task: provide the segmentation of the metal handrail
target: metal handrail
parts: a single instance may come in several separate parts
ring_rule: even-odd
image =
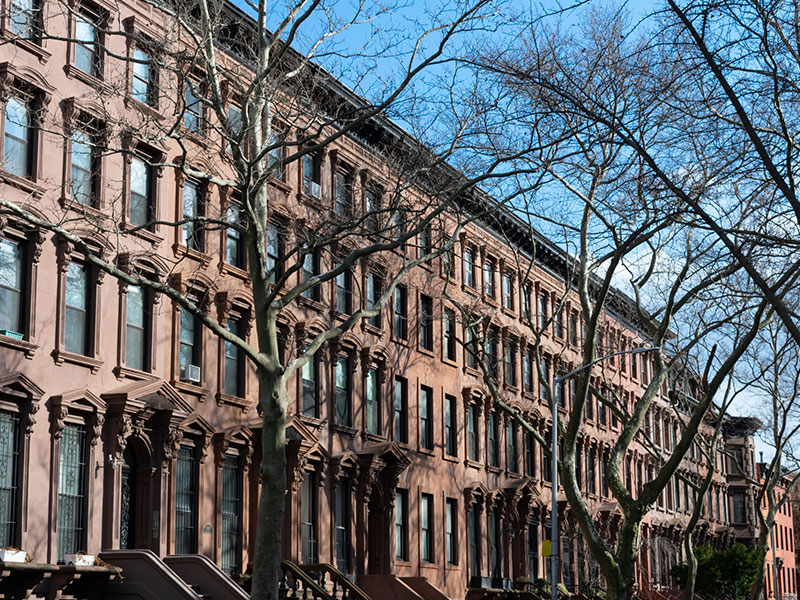
[[[303,590],[311,591],[313,598],[321,600],[334,600],[334,596],[330,594],[309,576],[307,572],[296,564],[287,560],[281,560],[281,568],[283,572],[279,586],[281,591],[292,589],[291,590],[296,593],[298,591],[296,585],[290,587],[286,580],[286,572],[292,573],[293,583],[301,582]],[[306,597],[305,592],[303,597]]]
[[[299,568],[309,573],[321,573],[323,576],[323,585],[325,575],[329,576],[333,584],[333,596],[337,597],[339,591],[341,588],[342,596],[342,600],[373,600],[363,590],[354,583],[343,573],[331,564],[327,563],[299,564]]]

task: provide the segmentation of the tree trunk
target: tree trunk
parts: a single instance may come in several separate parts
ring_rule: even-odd
[[[687,560],[687,576],[685,588],[685,600],[692,600],[694,597],[697,573],[697,559],[694,552],[692,536],[689,532],[684,538],[684,542]]]
[[[262,456],[260,470],[261,491],[259,501],[255,546],[253,561],[254,565],[251,596],[252,600],[278,600],[278,588],[281,572],[281,539],[285,508],[286,468],[285,442],[286,408],[288,404],[288,395],[282,377],[259,370],[259,376],[261,385],[259,401],[263,411],[262,428]]]
[[[614,566],[616,567],[610,578],[607,573],[607,600],[630,600],[633,596],[635,580],[635,571],[638,554],[639,517],[629,516],[627,522],[623,522],[618,538]]]
[[[764,555],[760,564],[759,572],[751,586],[750,593],[750,600],[760,600],[762,597],[766,574],[766,561],[768,549],[769,533],[771,526],[767,527],[762,524],[761,530],[759,534],[758,546],[764,550]]]

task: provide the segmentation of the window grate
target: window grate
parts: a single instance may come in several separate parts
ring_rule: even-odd
[[[196,532],[198,487],[195,451],[193,447],[181,446],[178,453],[176,468],[176,524],[175,553],[180,554],[189,554],[197,552],[197,536]]]
[[[83,425],[66,424],[60,443],[59,462],[59,479],[57,529],[57,562],[65,562],[65,554],[72,554],[85,549],[84,536],[85,527],[86,469],[86,429]]]
[[[18,442],[19,420],[15,413],[0,410],[0,547],[13,546],[16,542],[18,479]]]
[[[222,470],[223,481],[221,514],[222,518],[222,544],[221,567],[223,571],[229,574],[238,574],[240,570],[240,544],[242,504],[241,493],[241,472],[238,457],[233,455],[226,455],[223,461]]]

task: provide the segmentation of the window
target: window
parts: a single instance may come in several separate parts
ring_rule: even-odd
[[[569,315],[569,343],[573,345],[578,345],[578,319],[577,314],[573,313]]]
[[[506,271],[503,276],[503,304],[506,309],[510,310],[514,310],[514,289],[513,284],[514,280],[514,276],[512,272]]]
[[[3,167],[6,172],[22,177],[31,177],[33,173],[33,122],[31,110],[31,100],[21,95],[11,95],[5,105],[4,161]]]
[[[303,189],[304,193],[315,198],[321,198],[320,173],[320,159],[318,153],[309,153],[304,155],[302,159],[303,163]]]
[[[543,451],[542,460],[542,476],[543,480],[548,482],[552,482],[552,457],[546,455]],[[545,440],[547,448],[552,448],[552,427],[551,430],[547,432],[545,436]]]
[[[478,461],[479,447],[478,429],[479,425],[478,408],[477,404],[470,404],[468,408],[468,458],[473,461]]]
[[[588,393],[585,401],[584,412],[585,418],[588,420],[594,420],[594,399],[592,395]],[[575,382],[574,378],[572,381]]]
[[[303,415],[311,417],[317,417],[318,413],[317,361],[316,356],[312,356],[302,367],[301,371],[302,375],[302,411]]]
[[[485,344],[485,350],[488,373],[490,376],[496,379],[498,378],[498,337],[495,330],[491,328],[487,333]]]
[[[283,255],[283,236],[281,231],[276,223],[270,222],[268,226],[267,235],[267,267],[269,271],[269,283],[276,284],[282,275],[283,269],[282,261]]]
[[[445,395],[444,401],[445,407],[445,451],[448,456],[456,456],[458,447],[457,438],[457,425],[456,421],[457,415],[457,400],[455,396],[449,395]]]
[[[336,290],[335,303],[335,310],[344,314],[350,314],[352,310],[352,274],[348,269],[335,276],[335,286]]]
[[[184,110],[183,123],[187,130],[197,133],[202,132],[204,126],[203,113],[203,107],[201,99],[200,86],[198,81],[188,78],[184,82],[184,102],[185,106]]]
[[[283,162],[285,145],[285,134],[277,132],[273,130],[270,136],[270,147],[267,153],[268,168],[271,176],[278,180],[283,180],[285,175],[285,171]]]
[[[733,515],[733,522],[736,524],[743,524],[747,523],[745,496],[744,492],[736,491],[732,493]]]
[[[16,36],[27,39],[35,39],[39,37],[41,29],[41,6],[39,0],[12,0],[11,5],[11,12],[9,22],[9,28],[11,33]]]
[[[421,230],[419,236],[420,256],[428,256],[434,252],[434,239],[433,232],[429,224]]]
[[[607,463],[601,455],[599,463],[600,469],[601,491],[603,497],[609,497],[609,491],[606,473]]]
[[[226,229],[226,262],[230,265],[242,269],[246,269],[244,237],[239,229],[243,224],[242,216],[244,211],[240,203],[232,202],[227,206],[227,221],[229,225]]]
[[[487,257],[484,263],[484,279],[485,295],[490,298],[495,298],[495,281],[494,277],[495,269],[495,259],[491,257]]]
[[[59,474],[57,520],[57,549],[56,560],[60,563],[65,561],[65,554],[73,554],[85,548],[86,476],[86,430],[84,426],[66,423],[59,445]]]
[[[554,380],[554,387],[555,399],[558,406],[562,408],[566,408],[566,383],[563,379],[556,382]]]
[[[543,377],[540,383],[540,398],[545,401],[549,400],[547,387],[549,386],[550,382],[550,362],[551,362],[549,357],[545,357],[542,362]]]
[[[549,315],[548,304],[548,294],[544,292],[539,294],[538,301],[538,325],[541,330],[545,330],[547,328]]]
[[[631,366],[630,373],[633,378],[637,378],[638,377],[637,370],[637,357],[634,353],[630,355]]]
[[[433,390],[429,387],[425,386],[421,386],[420,391],[420,445],[422,449],[433,450]]]
[[[24,247],[21,243],[8,239],[1,239],[0,244],[0,335],[21,334],[24,328],[23,318],[24,312],[23,308],[25,283],[24,279],[24,262],[25,256]]]
[[[493,467],[499,467],[499,435],[498,418],[495,412],[493,411],[489,413],[487,426],[488,432],[489,465]]]
[[[350,359],[345,356],[341,356],[337,359],[335,371],[335,395],[336,417],[336,423],[347,426],[351,426],[351,388]]]
[[[126,300],[125,362],[128,367],[139,370],[149,370],[148,350],[151,346],[150,323],[150,292],[138,286],[128,285]]]
[[[244,397],[244,362],[241,349],[232,342],[226,341],[224,345],[225,347],[225,356],[224,393],[231,396]],[[236,336],[242,337],[244,333],[241,320],[237,318],[228,318],[226,324],[226,330]]]
[[[156,106],[156,96],[155,69],[150,55],[140,48],[134,48],[132,55],[132,86],[131,93],[133,98],[138,101],[151,106]]]
[[[556,310],[554,321],[554,332],[556,337],[563,339],[564,335],[564,324],[563,311],[561,306],[559,305]]]
[[[197,552],[197,518],[198,484],[196,452],[194,447],[182,445],[178,450],[175,475],[175,502],[176,510],[175,525],[176,529],[175,540],[175,554],[191,554]]]
[[[469,287],[475,288],[476,277],[475,268],[475,252],[473,247],[469,246],[464,249],[463,257],[464,277],[464,284]]]
[[[315,251],[304,255],[303,260],[303,266],[302,270],[303,274],[303,282],[307,282],[320,273],[320,259],[319,252]],[[318,284],[307,289],[303,292],[303,296],[314,301],[319,301],[321,296],[320,291],[320,285]]]
[[[422,294],[420,296],[420,337],[419,344],[422,349],[433,351],[433,299],[429,296]]]
[[[379,272],[372,270],[367,274],[366,291],[366,300],[365,309],[370,310],[375,309],[383,292],[383,278]],[[378,308],[378,314],[369,318],[369,324],[377,328],[381,328],[381,320],[380,311]]]
[[[422,493],[421,498],[420,537],[421,551],[421,560],[425,562],[434,562],[433,526],[434,515],[433,512],[433,495]]]
[[[524,375],[524,391],[528,393],[534,393],[534,380],[535,358],[533,348],[527,348],[524,354],[523,377]]]
[[[374,233],[378,231],[379,223],[380,197],[380,192],[374,188],[372,189],[368,189],[365,193],[365,223],[367,230]]]
[[[397,489],[395,503],[395,557],[399,560],[408,560],[407,530],[408,524],[408,491],[403,489]]]
[[[378,381],[378,370],[374,367],[370,367],[367,372],[366,381],[366,406],[367,432],[373,434],[379,434],[380,412],[379,384]]]
[[[78,354],[86,355],[89,351],[89,339],[91,329],[89,315],[90,311],[89,272],[88,268],[80,263],[69,262],[65,280],[65,316],[64,347],[66,351]]]
[[[517,422],[510,420],[507,426],[507,454],[508,470],[513,473],[518,473],[518,468],[517,464],[518,460],[517,431]]]
[[[83,4],[75,17],[75,23],[74,66],[81,71],[91,76],[100,78],[102,74],[100,29],[100,17],[92,12]]]
[[[525,474],[530,477],[533,477],[535,472],[534,465],[535,439],[532,433],[529,432],[525,434],[526,443],[525,448],[526,455],[525,458]]]
[[[152,167],[140,156],[136,155],[131,158],[129,189],[130,212],[129,217],[130,224],[134,226],[143,226],[152,220],[154,212],[153,191],[153,180]]]
[[[478,351],[477,344],[477,337],[474,328],[468,325],[465,329],[467,338],[465,346],[466,360],[467,366],[473,369],[477,369],[477,355]]]
[[[475,577],[480,576],[480,568],[481,562],[480,558],[481,548],[480,542],[481,538],[480,515],[478,507],[473,505],[470,509],[468,515],[468,529],[469,545],[470,567],[470,576]]]
[[[605,403],[602,398],[598,398],[598,424],[605,426],[607,423],[607,418],[606,407]],[[649,418],[647,420],[649,423]]]
[[[457,533],[458,527],[458,503],[456,499],[447,498],[446,501],[446,518],[445,529],[446,555],[447,565],[458,565],[458,537]]]
[[[351,512],[350,501],[350,483],[347,478],[343,478],[338,484],[335,489],[334,496],[334,505],[336,566],[342,573],[347,573],[351,570],[350,557],[351,544],[350,537],[350,516]]]
[[[192,180],[188,180],[184,183],[183,192],[183,207],[182,244],[188,248],[200,251],[203,251],[203,230],[201,222],[197,221],[198,218],[203,216],[203,211],[204,205],[201,191],[198,183]]]
[[[531,287],[530,283],[527,283],[521,288],[522,292],[522,316],[532,322],[531,303]]]
[[[445,309],[443,321],[443,332],[444,342],[443,346],[444,356],[447,360],[456,361],[456,317],[455,312],[451,309]]]
[[[90,206],[96,205],[97,191],[98,158],[96,148],[96,140],[92,133],[84,129],[77,129],[72,133],[71,146],[71,163],[70,188],[72,200],[80,204]]]
[[[301,506],[301,561],[306,564],[318,562],[317,541],[317,496],[316,473],[307,471],[303,475],[301,486],[301,496],[300,500]]]
[[[588,457],[587,470],[587,491],[591,494],[595,494],[596,492],[595,475],[596,451],[593,447],[589,449]]]
[[[488,538],[489,548],[490,572],[492,578],[501,578],[502,553],[500,537],[501,533],[501,517],[499,508],[494,508],[489,514],[489,534]]]
[[[453,252],[451,247],[447,247],[441,254],[442,266],[442,275],[449,278],[455,275],[455,265]]]
[[[17,544],[17,528],[19,516],[18,510],[19,476],[19,420],[17,414],[0,409],[0,547],[9,547]]]
[[[338,215],[351,215],[353,202],[352,195],[352,173],[348,170],[340,169],[336,171],[335,182],[335,210]]]
[[[507,341],[505,347],[505,381],[506,385],[513,386],[517,386],[516,362],[517,346],[515,341]]]
[[[408,323],[407,312],[407,291],[405,287],[397,285],[394,291],[394,323],[393,334],[396,339],[406,340],[408,334],[407,327]]]
[[[405,378],[398,376],[395,379],[394,396],[394,435],[397,442],[408,443],[408,427],[407,423],[408,415],[408,403],[407,399],[408,389],[408,384]]]
[[[242,476],[238,456],[232,455],[225,455],[222,466],[221,533],[221,569],[228,574],[238,574],[241,569],[240,559],[241,553],[240,537],[241,532],[242,497],[241,484]]]
[[[201,358],[201,339],[202,326],[195,317],[186,310],[181,310],[180,317],[179,354],[179,363],[181,380],[188,381],[196,379],[191,372],[191,366],[199,367]]]

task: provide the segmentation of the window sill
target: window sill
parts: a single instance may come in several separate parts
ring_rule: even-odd
[[[208,396],[208,390],[201,386],[177,380],[173,380],[172,385],[178,390],[197,397],[200,401],[204,401]]]
[[[248,286],[251,281],[248,271],[222,261],[219,265],[219,271],[224,274],[233,276],[244,281]]]
[[[268,183],[287,195],[291,192],[291,188],[282,178],[278,178],[273,176],[269,176]]]
[[[462,283],[462,290],[466,293],[474,297],[478,297],[480,295],[479,294],[478,290],[471,286],[465,283]]]
[[[38,199],[42,197],[45,191],[43,187],[32,180],[28,178],[23,177],[4,171],[0,171],[0,178],[6,183],[23,191],[27,194],[31,194]]]
[[[515,395],[519,393],[519,389],[517,385],[515,384],[510,384],[504,383],[503,388],[507,391]]]
[[[425,448],[421,447],[418,447],[417,451],[420,455],[421,454],[429,456],[434,456],[436,452],[432,449]]]
[[[183,258],[189,258],[199,263],[204,267],[208,265],[211,259],[209,255],[199,250],[188,247],[182,244],[176,243],[172,248],[175,256],[180,259]]]
[[[233,396],[220,392],[216,394],[215,400],[218,406],[227,405],[231,405],[241,409],[243,413],[249,408],[250,403],[245,397]]]
[[[409,340],[404,338],[397,337],[393,334],[392,333],[391,339],[393,342],[397,344],[402,346],[409,347],[410,345]]]
[[[163,118],[163,116],[159,111],[158,107],[150,105],[134,98],[126,95],[124,99],[124,103],[127,108],[132,108],[148,116],[159,120]]]
[[[29,39],[17,37],[8,31],[3,31],[2,35],[2,39],[7,40],[18,47],[27,51],[36,56],[42,64],[46,63],[52,55],[51,53],[47,51],[39,44]]]
[[[72,78],[77,79],[92,87],[97,89],[102,92],[109,93],[112,91],[111,87],[106,82],[99,78],[83,71],[71,64],[64,65],[64,71],[68,78]]]
[[[481,462],[474,461],[470,459],[466,459],[464,462],[465,466],[476,469],[481,469],[483,468],[483,464],[479,463]]]
[[[418,352],[421,354],[426,355],[432,358],[436,357],[435,356],[434,351],[433,349],[428,349],[421,346],[418,346]]]
[[[362,434],[362,439],[370,441],[383,442],[387,441],[388,437],[377,434],[369,433],[365,431]]]
[[[94,205],[85,205],[63,195],[59,200],[60,205],[64,208],[82,215],[90,217],[98,221],[103,220],[107,217]]]
[[[144,229],[127,229],[126,233],[140,238],[154,245],[158,245],[164,239],[158,235],[151,231]]]
[[[457,455],[455,456],[444,453],[442,456],[442,460],[449,462],[456,463],[457,463],[461,462]]]
[[[477,368],[468,366],[469,365],[465,365],[463,368],[464,373],[467,374],[472,375],[476,377],[480,377],[481,373],[480,372]]]
[[[445,364],[452,367],[457,368],[458,364],[456,360],[445,357],[442,357],[441,361]]]
[[[89,368],[93,374],[97,372],[103,364],[102,360],[97,359],[87,356],[66,351],[67,350],[54,350],[53,355],[56,364],[60,365],[66,362]]]
[[[26,340],[18,340],[5,335],[0,335],[0,346],[11,348],[15,350],[23,351],[26,358],[32,358],[39,346]]]
[[[318,197],[314,196],[303,191],[298,193],[298,201],[305,205],[311,206],[319,210],[325,210],[324,200],[323,200],[322,196]]]
[[[500,468],[502,467],[486,465],[486,471],[491,473],[498,474],[502,474],[503,470]]]
[[[142,380],[155,379],[155,376],[149,372],[128,367],[123,365],[119,365],[114,368],[114,373],[118,379],[127,378],[137,380]]]
[[[342,312],[335,309],[332,309],[330,313],[331,318],[338,321],[343,321],[350,317],[352,313]]]
[[[499,308],[497,301],[494,297],[490,296],[489,296],[484,293],[482,296],[483,301],[488,305],[494,308]]]
[[[362,331],[366,333],[370,333],[379,337],[383,337],[385,333],[383,329],[370,324],[366,320],[362,320]]]
[[[318,312],[323,312],[326,307],[322,302],[322,301],[307,297],[302,294],[296,297],[296,301],[298,305],[306,307]]]
[[[504,306],[501,311],[506,315],[513,319],[515,319],[517,316],[513,308],[509,308]]]
[[[297,418],[303,423],[312,427],[319,430],[326,421],[323,419],[302,414],[302,412],[297,414]]]
[[[505,472],[505,476],[510,479],[519,479],[523,478],[523,476],[520,472],[506,470]]]
[[[355,428],[350,426],[339,424],[331,424],[331,430],[337,432],[341,433],[347,436],[353,440],[359,431]]]
[[[208,132],[205,127],[204,123],[200,125],[200,130],[189,129],[181,123],[179,128],[182,135],[203,148],[208,149],[208,137],[207,139]],[[202,122],[205,122],[204,118]]]

